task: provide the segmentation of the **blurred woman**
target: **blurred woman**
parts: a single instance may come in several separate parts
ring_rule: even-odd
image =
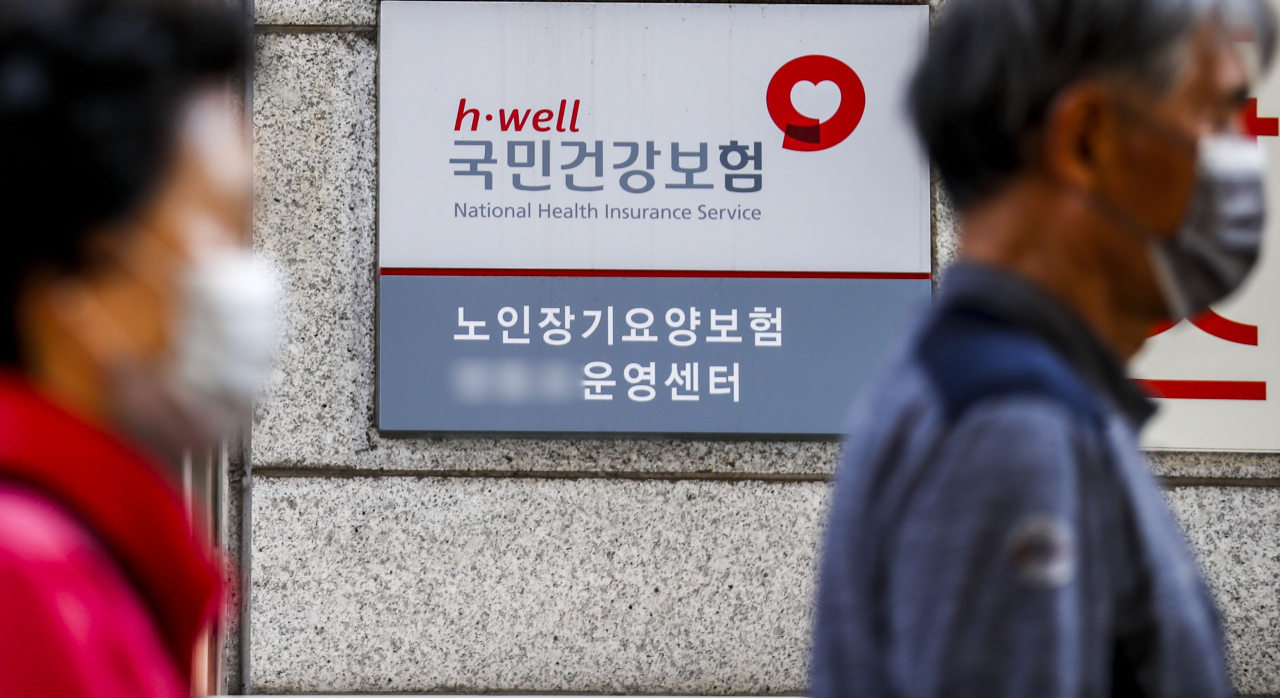
[[[238,21],[208,3],[198,6],[151,0],[7,0],[0,5],[0,380],[0,696],[116,696],[133,698],[190,695],[193,646],[218,609],[221,577],[205,546],[194,539],[175,485],[161,464],[189,446],[210,443],[242,413],[265,363],[271,287],[239,243],[247,218],[249,182],[244,141],[226,84],[243,63],[245,43]]]

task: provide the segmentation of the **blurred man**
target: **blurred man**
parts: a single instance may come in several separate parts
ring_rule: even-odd
[[[247,403],[267,357],[271,286],[239,243],[246,221],[249,187],[243,138],[225,84],[243,63],[244,38],[237,21],[205,2],[201,7],[159,0],[8,0],[0,5],[0,208],[4,213],[0,267],[0,697],[170,697],[190,694],[193,645],[219,606],[217,565],[193,537],[175,488],[157,463],[220,435]]]
[[[853,696],[1150,696],[1200,698],[1231,695],[1218,617],[1194,560],[1136,446],[1137,433],[1154,409],[1126,375],[1124,362],[1139,350],[1154,322],[1196,314],[1240,287],[1257,258],[1263,222],[1262,157],[1256,143],[1235,133],[1252,76],[1271,59],[1275,21],[1261,0],[950,0],[935,27],[909,102],[918,132],[963,218],[961,261],[947,272],[938,300],[889,371],[860,404],[836,487],[820,575],[812,680],[814,698]]]

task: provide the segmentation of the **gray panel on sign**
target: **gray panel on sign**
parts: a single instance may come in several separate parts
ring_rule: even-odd
[[[603,278],[561,276],[382,276],[380,286],[378,429],[395,433],[561,433],[833,436],[843,431],[847,408],[914,313],[929,301],[931,281],[918,279]],[[673,343],[672,332],[688,329],[694,310],[699,314],[696,341],[686,347]],[[736,330],[722,332],[713,327],[713,312],[723,318],[736,310]],[[780,308],[780,346],[771,333]],[[765,308],[770,318],[751,317],[756,308]],[[707,341],[724,335],[740,342]],[[760,345],[752,321],[763,331]],[[573,319],[564,327],[566,308]],[[688,334],[673,340],[685,344]]]

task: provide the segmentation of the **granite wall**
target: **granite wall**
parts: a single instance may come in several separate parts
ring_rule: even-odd
[[[373,427],[377,116],[377,3],[372,0],[258,0],[253,114],[256,170],[255,245],[286,279],[288,332],[282,359],[257,413],[251,437],[251,542],[242,550],[251,574],[249,674],[231,657],[232,689],[246,682],[254,692],[550,692],[676,694],[793,694],[804,692],[813,568],[829,476],[838,454],[835,445],[785,442],[717,443],[685,441],[386,440]],[[1228,625],[1233,673],[1243,696],[1280,695],[1280,458],[1248,454],[1161,454],[1153,465],[1170,482],[1170,498],[1206,568]],[[935,265],[944,267],[954,250],[953,216],[942,197],[935,197]]]

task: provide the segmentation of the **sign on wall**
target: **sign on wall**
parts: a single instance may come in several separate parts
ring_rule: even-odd
[[[1151,339],[1134,363],[1132,374],[1145,381],[1153,394],[1160,395],[1160,411],[1144,434],[1144,446],[1154,449],[1280,451],[1280,315],[1276,311],[1280,287],[1280,118],[1280,73],[1274,70],[1258,84],[1244,116],[1243,130],[1257,138],[1267,154],[1267,202],[1269,211],[1262,258],[1244,289],[1201,316],[1166,329]]]
[[[903,112],[905,86],[927,36],[928,7],[540,3],[382,2],[380,43],[379,428],[385,432],[622,433],[821,436],[841,433],[847,406],[911,316],[930,296],[929,176]]]

